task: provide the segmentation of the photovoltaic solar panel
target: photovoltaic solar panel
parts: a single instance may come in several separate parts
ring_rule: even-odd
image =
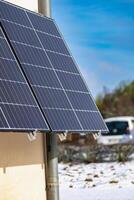
[[[107,128],[100,114],[86,85],[66,44],[55,23],[52,19],[13,5],[6,2],[0,1],[1,19],[2,26],[5,32],[10,44],[13,49],[21,67],[25,74],[41,108],[43,114],[46,118],[52,131],[58,132],[67,131],[78,131],[82,132],[87,131],[107,131]]]
[[[0,129],[5,130],[36,130],[34,129],[43,130],[48,130],[48,127],[42,114],[36,102],[26,81],[23,75],[20,70],[17,62],[12,52],[4,35],[0,28],[0,45],[1,43],[0,50]]]

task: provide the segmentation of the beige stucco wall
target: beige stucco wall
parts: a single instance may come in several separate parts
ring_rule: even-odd
[[[37,11],[38,7],[37,6],[37,2],[39,1],[35,0],[6,0],[9,2],[20,6],[28,9],[33,11]]]
[[[43,140],[43,136],[42,134],[38,134],[36,140],[32,142],[29,141],[26,133],[0,133],[0,200],[45,200],[46,198],[45,185],[45,176],[44,155]]]

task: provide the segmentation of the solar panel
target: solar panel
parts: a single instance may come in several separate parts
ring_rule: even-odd
[[[14,56],[12,52],[4,35],[0,28],[0,45],[1,43],[0,50],[0,129],[5,130],[36,130],[34,129],[43,130],[48,130],[48,127],[44,118],[39,108],[23,75],[19,68],[17,61]]]
[[[13,49],[18,59],[20,65],[25,74],[34,93],[51,129],[53,132],[70,131],[107,131],[107,128],[101,116],[87,87],[67,46],[53,19],[45,17],[36,13],[21,8],[6,2],[0,1],[1,15],[1,22],[11,46]]]

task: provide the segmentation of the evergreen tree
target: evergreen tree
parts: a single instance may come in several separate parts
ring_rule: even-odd
[[[134,81],[133,81],[130,83],[122,82],[113,92],[109,92],[108,89],[104,88],[103,94],[97,96],[96,101],[98,107],[102,114],[104,118],[116,116],[134,116]]]

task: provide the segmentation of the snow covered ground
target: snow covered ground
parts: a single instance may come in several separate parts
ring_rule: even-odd
[[[125,164],[115,162],[109,163],[102,163],[80,164],[64,164],[60,163],[59,166],[59,173],[60,195],[60,200],[134,200],[134,160],[124,163]]]

